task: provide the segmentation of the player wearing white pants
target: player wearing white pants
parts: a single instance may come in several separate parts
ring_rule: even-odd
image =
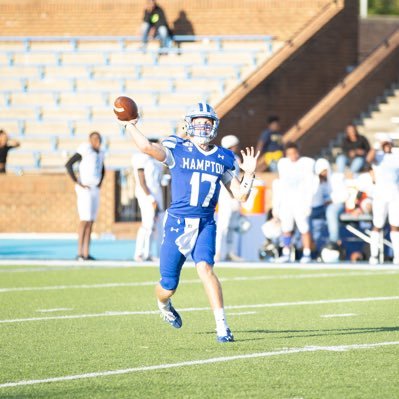
[[[371,150],[367,159],[373,162],[373,168],[375,175],[375,183],[373,203],[372,205],[373,211],[373,230],[371,234],[370,249],[371,254],[370,263],[374,264],[378,263],[378,258],[380,247],[380,233],[386,222],[387,218],[390,225],[390,235],[392,243],[394,255],[394,263],[399,265],[399,155],[391,153],[393,145],[391,137],[383,135],[380,139],[381,151]]]
[[[72,179],[75,183],[75,189],[77,196],[77,205],[80,222],[78,232],[78,251],[77,260],[91,260],[95,259],[89,253],[91,234],[93,224],[96,219],[98,211],[100,194],[100,188],[105,174],[104,159],[104,153],[101,149],[101,135],[97,132],[92,132],[89,136],[89,143],[84,143],[79,146],[76,152],[68,161],[66,165],[67,170]],[[79,163],[79,178],[75,175],[73,167],[74,163]]]
[[[314,160],[307,157],[300,157],[298,146],[294,143],[288,143],[285,149],[285,157],[279,160],[277,167],[278,167],[279,179],[277,192],[273,194],[273,215],[281,220],[283,254],[278,262],[289,262],[291,253],[291,239],[296,225],[302,237],[303,255],[300,262],[305,263],[311,261],[311,238],[309,224],[309,218],[311,210]]]
[[[235,253],[234,246],[234,231],[238,228],[240,219],[240,202],[232,197],[222,184],[220,191],[219,198],[216,239],[216,249],[215,260],[229,260],[238,261],[243,260]],[[222,147],[229,149],[238,157],[239,149],[239,139],[233,135],[228,135],[222,138],[221,143]],[[239,177],[239,169],[234,173],[237,178]]]
[[[100,189],[98,186],[94,186],[82,187],[83,186],[75,183],[75,190],[77,197],[77,205],[79,217],[81,221],[95,221],[97,217],[100,199]]]
[[[137,233],[136,242],[136,246],[134,258],[137,261],[144,261],[152,259],[151,252],[152,241],[156,225],[157,217],[163,210],[162,188],[161,184],[163,167],[161,163],[157,161],[153,158],[143,153],[135,153],[132,158],[132,162],[135,180],[135,195],[138,201],[141,213],[141,225]]]

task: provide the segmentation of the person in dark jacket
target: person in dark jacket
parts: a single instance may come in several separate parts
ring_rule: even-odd
[[[264,171],[277,172],[277,163],[283,156],[283,133],[280,126],[280,118],[274,115],[268,117],[267,123],[267,127],[261,134],[257,142],[256,149],[261,154],[258,160],[257,171],[262,172]]]
[[[20,144],[18,141],[9,139],[7,134],[4,130],[0,130],[0,173],[6,173],[6,165],[8,152],[9,150],[20,146]]]
[[[342,153],[337,156],[336,160],[337,172],[344,173],[347,165],[353,174],[356,174],[360,172],[364,166],[366,162],[366,157],[370,149],[369,141],[363,136],[359,134],[355,125],[353,124],[348,124],[345,131],[346,133],[342,146]]]
[[[155,0],[147,0],[141,29],[142,41],[142,49],[145,50],[151,32],[154,38],[158,36],[160,41],[160,48],[167,48],[170,40],[170,30],[167,23],[166,16],[163,10],[157,3]]]

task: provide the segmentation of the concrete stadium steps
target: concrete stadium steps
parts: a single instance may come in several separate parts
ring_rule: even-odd
[[[39,167],[39,160],[38,155],[41,153],[34,151],[30,150],[26,150],[22,149],[17,149],[9,151],[7,161],[7,169],[22,168],[30,169],[34,169]]]
[[[70,91],[74,89],[74,80],[67,78],[62,79],[62,78],[54,78],[45,78],[44,79],[36,78],[37,79],[31,78],[27,79],[24,83],[23,89],[29,92],[33,92],[42,90],[45,91]]]
[[[1,77],[3,79],[5,78],[18,79],[22,77],[26,78],[35,77],[40,77],[42,73],[43,70],[44,69],[36,65],[34,66],[24,65],[20,66],[7,67],[3,66],[0,67]]]
[[[22,137],[18,137],[18,139],[21,143],[21,147],[19,147],[23,150],[28,149],[31,151],[53,151],[51,139],[52,138],[47,135],[43,135],[43,137],[37,137],[33,135],[32,137],[27,138],[23,136]]]
[[[363,118],[362,123],[362,133],[373,143],[375,140],[375,135],[379,133],[395,133],[399,132],[399,127],[398,120],[395,118],[399,117],[399,89],[394,89],[389,93],[375,106],[373,111],[371,111],[370,116]]]
[[[58,119],[54,119],[56,120],[43,122],[43,121],[32,120],[24,121],[24,134],[28,139],[32,135],[65,135],[70,134],[71,126],[70,122],[64,120]]]

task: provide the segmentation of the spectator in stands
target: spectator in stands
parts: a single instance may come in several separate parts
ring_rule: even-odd
[[[132,163],[135,181],[135,195],[137,199],[141,214],[141,224],[137,233],[136,245],[134,259],[137,262],[154,260],[151,254],[153,238],[159,213],[163,211],[162,175],[163,169],[163,164],[146,154],[137,151],[132,157]],[[159,141],[155,139],[150,139],[151,142],[156,143]]]
[[[66,165],[67,171],[75,183],[75,189],[77,196],[77,205],[80,221],[78,232],[78,254],[76,259],[82,261],[95,259],[89,254],[92,226],[97,217],[100,195],[100,188],[105,174],[104,157],[104,153],[101,149],[102,136],[97,132],[92,132],[89,136],[89,142],[81,144],[74,155],[68,161]],[[75,163],[79,163],[79,177],[76,176],[73,167]]]
[[[167,23],[166,16],[163,10],[157,3],[155,0],[146,0],[146,6],[144,12],[143,22],[141,27],[142,41],[142,49],[145,50],[150,34],[154,37],[158,37],[160,41],[160,47],[161,49],[169,47],[169,43],[171,39],[171,33]]]
[[[342,146],[342,154],[339,155],[336,160],[337,172],[344,173],[347,165],[348,165],[353,175],[359,173],[365,164],[367,155],[370,149],[369,141],[363,136],[359,134],[355,125],[353,124],[347,124],[345,132],[346,134]]]
[[[281,131],[280,124],[280,120],[278,116],[269,116],[267,123],[267,127],[261,134],[258,140],[256,147],[256,151],[259,151],[261,155],[260,156],[258,162],[257,169],[259,172],[267,170],[273,172],[277,172],[277,163],[283,156],[283,146],[282,139],[283,135]]]
[[[18,141],[9,139],[7,134],[4,130],[0,130],[0,173],[6,173],[6,167],[8,151],[11,149],[15,148],[20,146],[20,143]]]
[[[218,204],[218,213],[216,237],[216,250],[215,261],[243,261],[243,259],[236,254],[234,249],[236,241],[235,239],[239,229],[240,217],[240,202],[232,197],[225,187],[221,185]],[[235,154],[236,160],[239,160],[240,142],[237,136],[231,135],[227,135],[222,138],[221,142],[221,146],[230,150]],[[234,174],[239,179],[240,171],[235,169]]]

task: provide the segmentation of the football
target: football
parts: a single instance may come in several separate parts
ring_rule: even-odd
[[[137,104],[130,98],[125,96],[121,96],[115,99],[113,108],[114,112],[120,121],[128,121],[136,119],[138,116],[138,109]]]

